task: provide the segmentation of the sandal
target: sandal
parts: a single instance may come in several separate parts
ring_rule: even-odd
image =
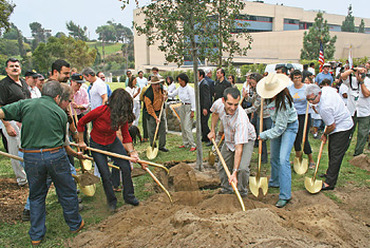
[[[116,192],[121,192],[123,190],[121,188],[117,187],[118,188],[113,188],[113,191]]]

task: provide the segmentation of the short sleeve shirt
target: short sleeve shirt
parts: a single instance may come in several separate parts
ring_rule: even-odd
[[[8,76],[6,77],[0,81],[0,106],[4,106],[11,103],[16,102],[23,99],[29,99],[31,96],[29,89],[28,91],[28,86],[24,80],[20,78],[21,86]]]
[[[295,88],[293,83],[293,85],[289,86],[288,89],[293,99],[294,103],[294,107],[296,108],[298,116],[306,113],[307,102],[305,92],[306,86],[307,88],[306,84],[302,84],[304,85],[299,89]]]
[[[221,99],[217,99],[214,103],[211,108],[211,112],[218,114],[222,122],[224,127],[225,139],[225,143],[231,151],[235,151],[235,145],[247,143],[256,139],[256,133],[254,128],[252,124],[251,124],[247,115],[240,105],[234,114],[235,115],[229,115],[226,113],[224,104]]]
[[[90,90],[89,92],[90,96],[91,106],[91,110],[92,110],[102,105],[102,101],[103,101],[101,96],[105,94],[107,94],[107,88],[105,83],[99,78],[97,78]]]

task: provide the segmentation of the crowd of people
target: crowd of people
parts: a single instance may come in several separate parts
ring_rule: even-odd
[[[354,131],[358,123],[357,141],[354,156],[362,154],[369,136],[370,124],[370,79],[367,73],[370,68],[370,63],[351,68],[338,65],[338,69],[324,63],[322,72],[315,75],[314,65],[304,65],[303,72],[279,63],[276,67],[276,73],[248,73],[241,92],[237,88],[235,75],[226,75],[224,68],[217,68],[214,82],[212,69],[198,69],[198,81],[191,87],[188,75],[181,73],[174,78],[160,76],[158,68],[154,67],[149,78],[145,78],[142,70],[135,75],[127,70],[125,86],[112,91],[105,81],[105,74],[86,67],[80,73],[64,60],[58,59],[52,64],[48,80],[35,71],[26,71],[24,80],[21,76],[21,63],[16,59],[7,59],[6,64],[6,76],[0,83],[0,115],[4,147],[11,154],[23,157],[24,163],[12,159],[11,163],[19,186],[29,185],[29,198],[23,212],[22,220],[32,222],[29,233],[33,245],[40,244],[46,232],[45,219],[45,198],[51,183],[55,185],[59,201],[62,206],[65,220],[73,234],[80,231],[85,224],[79,213],[81,209],[76,186],[71,174],[75,174],[74,157],[82,159],[91,154],[95,162],[95,174],[101,178],[109,210],[116,211],[117,199],[114,192],[122,191],[124,202],[136,206],[140,203],[135,196],[131,175],[132,165],[126,160],[115,158],[96,152],[77,152],[70,148],[70,140],[74,140],[83,150],[88,146],[102,150],[130,156],[133,161],[139,161],[139,156],[134,147],[131,131],[138,130],[140,115],[143,134],[142,140],[154,145],[155,132],[158,124],[158,151],[167,153],[171,151],[166,146],[167,124],[166,115],[159,112],[173,101],[179,104],[178,113],[181,122],[182,144],[178,147],[193,152],[197,149],[192,130],[196,106],[194,87],[199,89],[202,140],[206,146],[212,146],[212,141],[218,142],[224,137],[221,153],[232,175],[229,179],[222,165],[218,164],[221,187],[220,194],[234,193],[230,182],[236,183],[242,197],[247,196],[251,157],[257,141],[262,140],[262,163],[268,163],[268,151],[270,150],[271,175],[268,187],[280,188],[280,192],[276,207],[283,207],[291,200],[291,169],[290,154],[293,146],[297,157],[303,156],[302,152],[308,156],[310,169],[315,167],[308,135],[310,127],[314,138],[319,138],[319,131],[323,142],[328,141],[329,166],[325,174],[321,175],[326,178],[321,190],[331,190],[335,188],[342,160],[349,146]],[[119,169],[110,170],[107,164],[110,158]],[[263,121],[262,130],[259,130],[260,116]],[[305,121],[309,125],[304,134]],[[78,123],[72,122],[75,115]],[[270,148],[266,145],[269,138]]]

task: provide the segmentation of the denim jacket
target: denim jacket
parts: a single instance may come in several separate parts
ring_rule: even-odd
[[[297,113],[293,103],[292,102],[292,106],[290,106],[288,101],[286,98],[285,103],[287,108],[285,109],[279,109],[277,112],[275,105],[276,101],[273,101],[267,105],[268,109],[270,112],[271,118],[274,124],[272,128],[261,133],[260,134],[260,138],[264,140],[269,139],[273,139],[278,137],[282,135],[285,131],[288,125],[288,124],[292,123],[298,119]]]

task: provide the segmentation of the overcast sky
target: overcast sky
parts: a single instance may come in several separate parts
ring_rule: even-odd
[[[22,30],[24,36],[30,37],[31,35],[29,24],[34,21],[41,23],[44,28],[51,29],[54,36],[59,30],[67,34],[66,26],[66,22],[72,21],[79,25],[88,27],[88,36],[92,39],[97,38],[95,31],[98,26],[104,25],[107,21],[111,20],[117,23],[121,23],[128,27],[132,28],[133,13],[133,9],[136,8],[134,0],[130,0],[130,5],[121,11],[121,2],[117,0],[9,0],[16,4],[15,10],[11,16],[10,21],[14,23],[18,28]],[[282,3],[287,6],[300,7],[306,10],[321,10],[333,14],[346,15],[347,13],[349,4],[352,4],[354,17],[370,18],[370,0],[349,0],[306,0],[302,1],[290,0],[266,0],[265,3],[275,4]],[[139,4],[145,4],[149,0],[139,0]]]

